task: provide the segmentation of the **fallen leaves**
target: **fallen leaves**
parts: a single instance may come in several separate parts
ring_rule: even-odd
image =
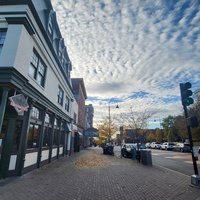
[[[97,168],[106,166],[110,164],[110,160],[106,157],[108,156],[103,155],[98,153],[98,151],[93,151],[91,152],[90,152],[86,155],[82,156],[77,160],[76,160],[74,164],[78,167],[81,168],[86,168],[90,169],[93,168]]]

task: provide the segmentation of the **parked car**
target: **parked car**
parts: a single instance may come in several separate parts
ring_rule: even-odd
[[[146,143],[145,147],[146,145],[146,148],[150,148],[150,144],[152,143]]]
[[[173,150],[173,148],[175,144],[172,142],[164,142],[160,147],[160,149],[165,150]]]
[[[135,143],[127,143],[122,145],[121,154],[123,157],[132,157],[132,149],[135,148],[137,152],[138,148],[139,150],[142,149],[146,149],[146,147],[144,143],[137,143],[139,144]]]
[[[139,145],[139,150],[142,149],[146,149],[146,144],[144,143],[139,143],[138,147]],[[136,143],[136,145],[137,145],[137,144]]]
[[[121,155],[124,157],[132,157],[132,150],[135,146],[135,149],[137,144],[131,143],[125,143],[127,144],[123,144],[121,150]]]
[[[178,143],[174,145],[173,150],[176,151],[187,152],[191,152],[190,145],[189,143]]]
[[[150,148],[155,149],[160,149],[160,147],[161,143],[157,142],[153,142],[150,144]]]

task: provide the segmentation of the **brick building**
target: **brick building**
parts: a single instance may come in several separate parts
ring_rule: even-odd
[[[78,105],[78,118],[77,125],[78,131],[76,132],[75,133],[74,147],[75,151],[76,152],[88,145],[84,142],[88,139],[84,137],[85,128],[85,100],[87,99],[87,95],[85,87],[83,78],[72,78],[71,81],[72,81],[72,85],[74,93],[74,96]]]

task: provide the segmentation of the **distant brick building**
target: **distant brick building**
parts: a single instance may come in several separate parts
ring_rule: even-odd
[[[83,78],[72,78],[71,81],[72,81],[72,85],[74,93],[74,96],[78,105],[78,118],[77,125],[78,131],[75,135],[75,144],[74,142],[75,148],[75,152],[81,150],[80,149],[86,147],[85,146],[85,140],[84,136],[85,128],[85,100],[87,99],[87,95],[85,87]],[[79,147],[81,148],[78,147],[77,145],[81,146]]]

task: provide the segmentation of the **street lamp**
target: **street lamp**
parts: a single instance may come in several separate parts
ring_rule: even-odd
[[[109,101],[108,111],[109,111],[109,142],[110,142],[110,137],[111,137],[111,115],[110,115],[110,108],[111,106],[110,106],[111,101]],[[119,108],[118,104],[116,105],[116,108]],[[116,102],[116,103],[118,103]]]

